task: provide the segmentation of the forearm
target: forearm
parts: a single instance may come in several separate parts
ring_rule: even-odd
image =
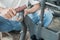
[[[27,6],[25,5],[21,6],[23,7],[19,7],[14,10],[17,12],[23,11],[26,7],[27,9]]]
[[[40,8],[40,4],[38,4],[34,5],[31,9],[30,7],[29,11],[31,13],[36,11]]]

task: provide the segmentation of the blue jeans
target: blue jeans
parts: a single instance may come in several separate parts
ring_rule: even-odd
[[[48,27],[48,26],[51,22],[53,18],[53,14],[52,16],[53,11],[49,10],[45,12],[44,13],[44,22],[43,20],[44,24],[44,27]],[[31,27],[29,24],[28,28],[30,33],[30,36],[35,35],[37,38],[38,40],[40,37],[40,33],[41,29],[38,29],[40,28],[36,25],[35,26],[31,25]],[[31,20],[33,23],[38,24],[40,20],[40,16],[36,14],[38,14],[36,11],[35,13],[29,14],[28,15],[31,19]],[[31,22],[27,21],[30,22],[28,24]]]
[[[0,32],[8,32],[14,30],[18,30],[16,31],[21,30],[22,26],[21,22],[17,21],[13,21],[5,19],[4,18],[0,16]],[[51,22],[53,17],[52,12],[50,9],[49,11],[45,12],[44,15],[44,26],[47,27]],[[32,14],[27,15],[32,19],[32,23],[33,21],[35,24],[39,24],[38,23],[40,19],[40,15],[39,17],[36,12]],[[35,27],[34,26],[34,28],[35,28]],[[32,29],[31,28],[31,30],[32,30]]]
[[[21,22],[13,21],[5,19],[4,18],[0,16],[0,32],[8,32],[13,30],[17,30],[17,31],[21,30],[22,25]]]
[[[51,23],[53,16],[52,14],[55,13],[53,11],[49,10],[45,12],[44,13],[44,22],[43,20],[44,24],[44,27],[46,27]],[[33,12],[35,13],[29,14],[28,15],[35,24],[38,24],[39,20],[40,22],[40,17],[37,12]]]

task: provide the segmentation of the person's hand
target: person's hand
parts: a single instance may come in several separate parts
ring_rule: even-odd
[[[24,12],[24,17],[28,14],[30,13],[29,9],[25,9]]]
[[[11,8],[9,8],[1,10],[1,12],[0,16],[5,17],[3,18],[9,19],[15,16],[16,14],[16,13],[15,9]]]

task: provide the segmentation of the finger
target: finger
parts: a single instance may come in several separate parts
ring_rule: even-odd
[[[11,11],[9,11],[9,14],[11,17],[15,16],[13,12]]]
[[[27,14],[27,13],[26,11],[24,14],[24,18]]]
[[[7,19],[11,18],[12,17],[8,14],[10,13],[6,14],[3,16]]]
[[[26,10],[25,8],[24,12],[24,16],[25,18],[26,13],[25,9]]]
[[[13,15],[16,15],[16,13],[15,9],[11,8],[10,11],[12,11]]]
[[[10,19],[11,17],[10,13],[8,11],[4,16],[6,17],[4,18]]]
[[[24,10],[24,18],[28,13],[28,11],[26,10]]]

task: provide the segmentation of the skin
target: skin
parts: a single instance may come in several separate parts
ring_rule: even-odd
[[[16,11],[12,8],[5,8],[7,9],[3,8],[0,8],[0,12],[1,12],[0,16],[5,17],[3,18],[9,19],[16,15]]]
[[[4,8],[0,7],[0,12],[1,12],[0,16],[5,17],[3,18],[9,19],[15,16],[16,14],[16,13],[15,9],[11,8]],[[37,5],[36,3],[33,7],[29,9],[25,9],[24,12],[24,16],[25,16],[30,13],[32,13],[36,11],[40,8],[40,4],[38,3]],[[34,9],[34,10],[33,11],[33,9]]]
[[[24,16],[25,16],[30,13],[32,13],[36,11],[40,8],[40,4],[38,3],[39,4],[35,4],[32,8],[28,9],[25,9],[24,12]]]

